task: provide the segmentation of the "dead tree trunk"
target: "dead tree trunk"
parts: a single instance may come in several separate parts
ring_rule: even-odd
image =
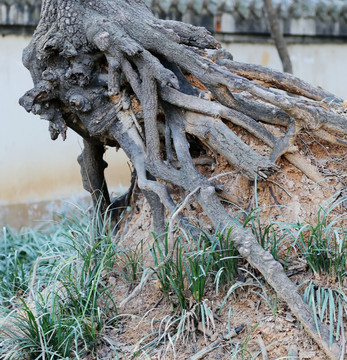
[[[276,12],[274,8],[272,0],[264,0],[265,9],[268,18],[269,24],[271,30],[271,34],[273,38],[279,55],[283,66],[283,71],[289,73],[293,73],[292,64],[289,54],[287,45],[284,37],[280,27]]]
[[[236,224],[219,200],[220,186],[204,177],[197,169],[190,153],[189,139],[194,138],[203,147],[207,147],[220,154],[242,174],[249,179],[266,178],[278,170],[277,161],[282,155],[312,179],[319,180],[321,175],[296,152],[295,139],[302,128],[326,140],[346,146],[346,141],[335,136],[336,131],[344,137],[347,133],[346,118],[329,110],[323,100],[330,99],[332,95],[290,75],[272,71],[266,68],[235,63],[231,55],[204,29],[174,21],[157,20],[142,0],[44,0],[41,19],[30,44],[24,51],[23,63],[30,70],[35,86],[19,100],[23,107],[49,121],[51,137],[55,139],[60,135],[65,138],[68,127],[84,137],[86,148],[80,158],[84,187],[95,196],[103,196],[103,208],[110,203],[103,174],[102,145],[121,147],[131,160],[137,174],[138,187],[149,196],[158,228],[162,228],[162,205],[171,213],[176,207],[166,183],[190,192],[199,187],[196,198],[214,225],[233,226],[232,237],[239,252],[249,263],[260,271],[302,323],[307,331],[323,349],[330,359],[338,359],[340,349],[336,342],[330,348],[328,330],[321,324],[318,333],[312,313],[284,272],[281,266],[270,254],[263,250],[252,235]],[[245,129],[273,150],[270,157],[262,156],[247,145],[227,126],[228,122]],[[263,123],[279,124],[284,133],[279,137],[267,130]],[[269,87],[285,90],[302,97],[292,97]]]

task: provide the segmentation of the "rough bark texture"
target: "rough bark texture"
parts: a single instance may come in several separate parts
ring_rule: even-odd
[[[275,44],[283,66],[283,71],[287,73],[293,73],[292,65],[288,50],[287,45],[280,27],[276,12],[274,8],[272,0],[264,0],[264,4],[270,27],[272,36],[275,42]]]
[[[298,133],[303,129],[334,143],[346,146],[346,142],[327,131],[347,133],[346,118],[331,111],[324,102],[331,94],[311,86],[292,76],[273,72],[268,69],[235,63],[232,58],[206,30],[179,22],[158,20],[152,14],[142,0],[44,0],[41,19],[30,45],[24,50],[23,61],[31,73],[35,86],[19,100],[23,107],[49,121],[51,137],[55,140],[60,134],[65,140],[67,128],[71,128],[84,138],[85,149],[79,159],[84,187],[92,194],[95,204],[101,194],[103,210],[110,202],[103,173],[105,166],[102,157],[104,145],[121,147],[131,160],[137,175],[137,185],[146,195],[151,205],[157,231],[163,231],[164,209],[171,214],[176,207],[167,184],[191,192],[197,189],[195,196],[214,225],[233,226],[232,236],[241,255],[260,271],[330,358],[337,359],[341,350],[336,342],[330,348],[327,330],[321,323],[318,333],[312,314],[279,264],[257,242],[255,238],[241,227],[228,215],[219,199],[223,192],[221,186],[205,178],[196,168],[191,155],[189,139],[224,156],[239,172],[250,179],[267,177],[280,169],[276,162],[282,155],[316,182],[321,178],[317,171],[298,155],[294,143]],[[260,155],[247,145],[227,126],[228,122],[245,129],[273,150],[270,157]],[[283,131],[282,137],[277,137],[267,130],[263,123],[279,125]],[[116,199],[113,207],[127,205],[131,191],[127,195]],[[303,97],[293,97],[269,87],[288,91]]]

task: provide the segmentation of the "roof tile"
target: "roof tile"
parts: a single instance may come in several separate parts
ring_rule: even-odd
[[[144,0],[153,10],[155,14],[163,18],[186,19],[186,21],[191,21],[196,25],[204,25],[209,24],[210,30],[214,30],[213,25],[216,21],[214,17],[218,15],[225,19],[235,19],[235,23],[234,27],[228,25],[223,27],[229,29],[235,33],[247,31],[250,33],[255,32],[268,32],[264,11],[263,0]],[[312,19],[316,24],[315,34],[319,34],[320,29],[336,29],[334,35],[347,31],[347,0],[273,0],[274,6],[280,20],[285,23],[289,33],[294,33],[287,24],[294,23],[298,20]],[[0,0],[0,25],[8,25],[12,24],[25,26],[38,24],[39,14],[38,10],[42,0]],[[254,22],[261,25],[254,26]]]

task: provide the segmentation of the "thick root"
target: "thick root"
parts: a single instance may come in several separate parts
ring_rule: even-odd
[[[66,0],[45,0],[43,6],[41,20],[31,42],[24,52],[23,61],[33,77],[34,85],[19,101],[23,107],[49,121],[52,140],[60,135],[65,139],[67,127],[73,129],[85,139],[85,148],[79,159],[84,187],[91,192],[95,205],[102,196],[102,208],[106,209],[110,201],[103,173],[105,166],[102,157],[105,145],[121,147],[131,160],[138,176],[137,185],[146,195],[152,207],[157,231],[163,232],[164,209],[172,214],[177,208],[170,194],[168,183],[194,194],[213,224],[234,225],[232,236],[241,255],[260,271],[303,324],[308,333],[322,348],[330,359],[337,359],[340,350],[336,342],[329,348],[329,338],[326,328],[321,324],[318,332],[311,313],[278,263],[258,245],[254,237],[235,224],[218,199],[216,193],[227,195],[221,187],[204,177],[197,169],[190,152],[189,138],[199,139],[201,146],[220,154],[245,177],[253,180],[256,176],[266,179],[281,168],[275,163],[283,156],[316,183],[323,177],[297,153],[296,138],[300,131],[308,131],[332,144],[346,146],[347,124],[339,98],[333,107],[326,101],[334,96],[324,90],[314,87],[291,75],[277,72],[263,67],[237,63],[206,30],[177,22],[156,19],[142,0],[92,0],[85,2]],[[226,121],[243,129],[267,146],[269,156],[263,156],[246,144],[227,126]],[[294,97],[276,89],[300,96]]]

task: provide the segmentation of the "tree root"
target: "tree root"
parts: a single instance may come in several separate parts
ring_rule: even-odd
[[[106,212],[110,204],[110,199],[104,174],[104,170],[109,165],[102,159],[105,151],[104,146],[100,145],[96,145],[84,140],[84,149],[78,159],[81,169],[82,182],[84,189],[90,193],[92,197],[94,207],[100,209],[103,213]]]
[[[192,158],[191,138],[203,147],[221,155],[244,176],[250,179],[260,178],[267,179],[281,168],[277,165],[283,156],[313,181],[320,182],[324,177],[298,153],[295,141],[300,131],[308,131],[333,145],[346,146],[347,125],[346,118],[341,112],[341,101],[328,92],[310,85],[295,77],[258,66],[237,63],[206,30],[177,22],[156,19],[142,0],[91,0],[87,2],[64,0],[44,0],[41,19],[31,42],[23,52],[23,62],[31,73],[35,85],[19,101],[23,107],[49,121],[51,137],[55,140],[60,134],[65,140],[67,128],[71,128],[84,138],[84,150],[79,158],[84,188],[92,194],[94,205],[102,200],[102,211],[106,210],[111,204],[104,175],[105,164],[103,160],[104,146],[122,147],[136,170],[138,187],[146,196],[152,208],[156,230],[161,233],[163,229],[165,211],[173,213],[169,225],[169,234],[173,235],[173,224],[177,216],[188,227],[189,222],[180,215],[169,191],[169,185],[193,194],[215,226],[234,226],[231,235],[240,254],[262,273],[266,280],[288,305],[310,335],[322,348],[329,359],[338,359],[340,350],[335,341],[330,348],[328,330],[320,322],[318,332],[312,313],[278,263],[258,244],[254,236],[244,230],[228,215],[217,196],[227,196],[221,186],[208,179],[199,172]],[[227,123],[231,123],[255,137],[267,147],[267,155],[257,153],[230,129]],[[121,201],[127,204],[128,195],[113,202],[113,208]]]
[[[324,100],[329,101],[333,100],[338,101],[342,101],[334,95],[323,89],[312,85],[289,73],[284,73],[259,65],[248,64],[232,61],[222,59],[218,59],[217,62],[219,65],[224,66],[229,70],[238,75],[246,78],[250,80],[255,80],[260,81],[264,86],[283,90],[289,93],[302,96],[313,100],[322,101]]]

